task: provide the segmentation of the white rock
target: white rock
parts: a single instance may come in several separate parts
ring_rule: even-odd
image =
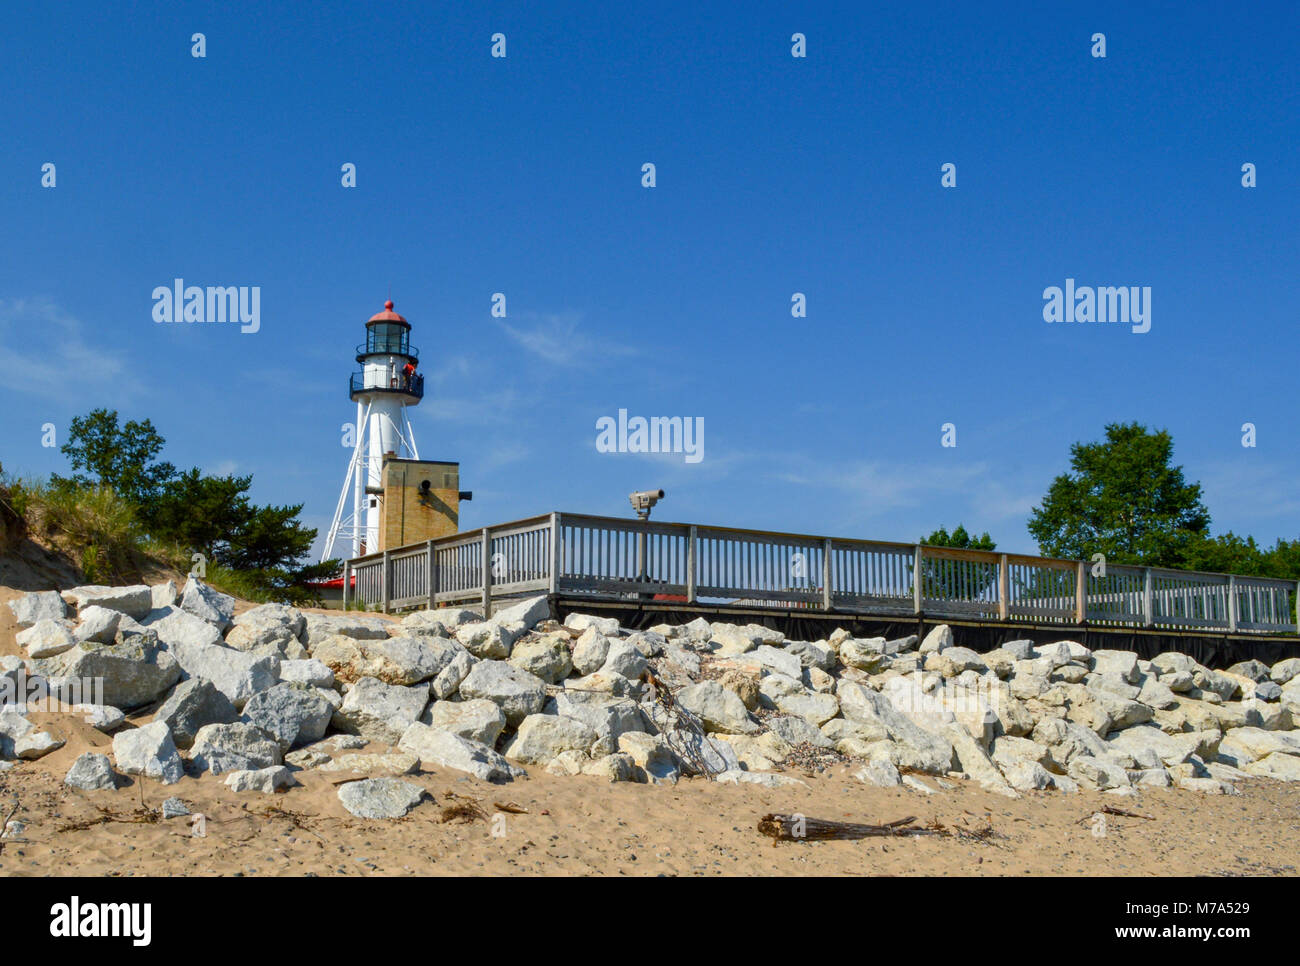
[[[1036,791],[1048,789],[1052,784],[1052,779],[1048,772],[1036,761],[1018,760],[1002,766],[1003,773],[1009,785],[1017,791]]]
[[[286,660],[280,662],[280,681],[285,682],[306,684],[318,688],[333,688],[335,683],[334,673],[326,664],[313,658],[301,660]]]
[[[85,790],[112,790],[116,788],[116,777],[108,757],[100,753],[86,752],[79,756],[66,774],[64,781],[70,786]]]
[[[32,659],[51,657],[71,649],[77,642],[66,620],[42,618],[26,630],[20,631],[15,638],[17,644],[25,648]]]
[[[119,611],[94,605],[79,609],[79,622],[73,633],[75,643],[90,642],[113,644],[124,614]]]
[[[296,783],[289,769],[283,766],[271,766],[266,768],[254,770],[240,770],[229,773],[225,781],[226,785],[236,792],[254,791],[266,794],[273,794],[282,788],[287,788]]]
[[[169,784],[179,781],[184,776],[184,767],[167,725],[161,722],[155,722],[138,728],[118,732],[113,739],[113,752],[119,771],[129,775],[138,775]]]
[[[281,683],[250,697],[243,709],[243,720],[258,727],[277,740],[283,752],[317,741],[323,737],[330,723],[334,709],[315,689],[307,685]]]
[[[62,675],[52,682],[61,693],[69,693],[74,682],[97,682],[93,703],[101,703],[124,709],[132,709],[156,701],[181,678],[181,668],[176,659],[167,651],[162,649],[151,634],[124,636],[122,643],[109,645],[81,644],[55,659],[62,662]],[[82,703],[80,697],[71,703]]]
[[[623,782],[636,780],[637,766],[630,755],[621,753],[613,753],[595,759],[583,765],[581,769],[582,774],[603,778],[610,782]]]
[[[170,579],[164,582],[150,586],[151,602],[150,609],[155,610],[165,607],[173,606],[177,601],[179,594],[175,581]]]
[[[1068,775],[1084,786],[1101,790],[1114,788],[1127,787],[1131,784],[1125,769],[1109,761],[1089,756],[1077,756],[1069,762]]]
[[[616,636],[619,632],[619,625],[616,618],[595,616],[572,613],[565,618],[564,626],[583,632],[593,628],[600,634],[606,636]]]
[[[186,583],[181,595],[180,608],[184,611],[215,626],[223,633],[233,625],[234,606],[235,602],[234,598],[218,591],[191,574]],[[152,607],[152,596],[146,587],[145,592],[149,595],[149,607]]]
[[[8,603],[19,629],[29,628],[43,620],[61,620],[67,615],[67,606],[57,590],[26,593]]]
[[[203,726],[196,735],[190,752],[191,760],[198,770],[219,774],[230,771],[257,770],[282,764],[282,754],[278,743],[259,728],[243,722],[226,724],[214,724]],[[115,751],[117,742],[120,734],[115,739]]]
[[[341,635],[333,635],[315,644],[311,650],[312,657],[328,666],[339,681],[352,682],[364,677],[374,678],[391,685],[410,686],[431,680],[465,650],[462,646],[448,639],[428,636],[396,637],[379,640],[359,640]]]
[[[98,585],[86,585],[63,592],[63,599],[77,607],[79,615],[89,606],[96,606],[126,614],[138,620],[146,616],[152,608],[152,593],[149,587],[142,585],[136,585],[121,587],[113,587]]]
[[[951,742],[954,752],[954,763],[960,770],[965,772],[984,789],[1011,798],[1019,797],[1016,791],[974,738],[962,726],[954,725],[945,729],[943,736]]]
[[[62,747],[65,742],[45,731],[30,733],[14,741],[14,752],[16,757],[22,760],[36,760]]]
[[[770,717],[764,723],[784,742],[791,747],[804,743],[821,748],[834,748],[834,743],[809,720],[804,717],[795,715],[779,715]]]
[[[462,625],[456,629],[455,639],[474,656],[482,660],[498,660],[508,658],[515,640],[519,635],[492,622]]]
[[[703,681],[680,690],[677,695],[677,702],[700,719],[706,730],[734,734],[753,734],[760,730],[759,725],[751,719],[741,699],[734,693],[725,689],[717,681]]]
[[[580,675],[586,675],[599,670],[606,660],[609,650],[609,640],[596,626],[586,628],[574,644],[572,656],[573,669]],[[570,615],[571,618],[578,615]]]
[[[1032,658],[1036,646],[1032,640],[1024,639],[1018,639],[1003,643],[998,647],[1002,650],[1012,655],[1013,659],[1018,660],[1027,660]]]
[[[393,819],[401,817],[418,805],[425,795],[424,789],[415,783],[395,778],[374,778],[343,784],[338,791],[338,798],[348,812],[357,817],[372,819]]]
[[[460,694],[467,699],[477,698],[491,700],[502,709],[509,724],[516,725],[529,715],[540,712],[545,702],[546,689],[545,682],[533,675],[502,661],[484,660],[475,665],[460,685]]]
[[[453,658],[437,675],[431,685],[431,694],[435,700],[446,700],[457,693],[462,682],[478,660],[466,650],[461,649]]]
[[[753,784],[772,789],[787,787],[796,785],[806,786],[805,782],[787,775],[756,773],[738,770],[729,770],[718,774],[715,778],[717,782],[728,784]]]
[[[331,636],[340,635],[360,640],[381,640],[389,637],[389,629],[399,626],[380,617],[365,617],[348,614],[336,615],[304,614],[305,626],[302,632],[302,642],[310,648]]]
[[[847,638],[838,644],[838,660],[847,667],[856,668],[872,674],[889,666],[892,658],[883,651],[887,641],[882,637],[865,639]]]
[[[280,661],[278,657],[240,651],[220,645],[194,645],[187,643],[175,643],[169,649],[188,676],[209,680],[220,691],[239,709],[256,693],[273,687],[279,680]]]
[[[519,724],[515,735],[507,744],[503,750],[506,757],[529,764],[544,764],[565,751],[581,751],[587,754],[598,738],[595,731],[580,721],[556,715],[534,714],[528,716]]]
[[[1139,684],[1141,676],[1136,653],[1128,651],[1112,650],[1102,650],[1092,651],[1094,673],[1102,673],[1115,674],[1130,684]]]
[[[710,625],[709,638],[719,656],[735,656],[754,649],[757,643],[754,637],[747,629],[723,622],[719,622]]]
[[[495,609],[490,620],[504,627],[513,624],[523,624],[523,630],[531,630],[540,622],[550,617],[550,606],[546,596],[542,595],[521,601],[508,607]]]
[[[71,707],[72,712],[82,715],[85,721],[97,730],[107,733],[114,731],[121,727],[125,721],[125,714],[120,709],[108,705],[96,704],[78,704]]]
[[[853,773],[853,777],[864,783],[880,787],[897,787],[903,783],[898,769],[889,760],[877,759],[869,762],[864,766]]]
[[[646,669],[647,663],[643,655],[630,642],[623,640],[610,640],[605,661],[602,665],[599,673],[616,674],[630,680],[637,680]]]
[[[1174,779],[1174,783],[1180,790],[1197,791],[1207,794],[1219,795],[1230,794],[1238,794],[1235,788],[1228,784],[1212,778],[1204,778],[1179,776]]]
[[[381,754],[349,754],[330,759],[319,765],[319,770],[324,773],[350,773],[364,775],[368,777],[397,777],[419,771],[420,763],[416,756],[406,752],[393,752]]]
[[[448,631],[452,631],[464,624],[481,622],[483,619],[480,613],[467,609],[451,607],[443,607],[430,610],[418,611],[408,615],[402,620],[402,625],[416,631],[426,628],[441,627]],[[439,631],[439,636],[445,636]]]
[[[0,710],[0,759],[12,759],[16,757],[15,750],[16,743],[34,731],[34,727],[22,714],[9,710]]]
[[[638,767],[644,772],[646,781],[655,784],[676,784],[680,774],[674,755],[662,737],[641,732],[625,732],[618,737],[619,751],[630,755]]]
[[[428,684],[408,686],[390,685],[369,677],[361,679],[350,687],[340,707],[333,715],[332,724],[338,730],[363,736],[371,740],[392,743],[398,741],[411,724],[418,721],[428,704],[429,694]]]
[[[1139,725],[1112,734],[1106,743],[1109,750],[1129,754],[1137,761],[1150,760],[1138,757],[1145,754],[1154,755],[1156,762],[1166,766],[1184,763],[1197,751],[1199,738],[1196,734],[1168,735],[1153,725]]]
[[[515,642],[508,660],[510,664],[536,676],[546,682],[552,684],[559,683],[573,671],[571,651],[568,636],[563,634],[548,634],[530,638],[526,637]]]
[[[983,673],[989,667],[981,656],[969,648],[953,646],[927,655],[925,665],[927,670],[938,670],[945,678],[956,677],[965,671],[971,670]]]
[[[837,691],[842,714],[849,719],[882,726],[896,746],[899,759],[894,762],[897,766],[934,774],[944,774],[952,767],[953,745],[945,738],[926,731],[896,709],[888,697],[854,682],[842,681]]]
[[[798,657],[801,664],[805,669],[818,669],[824,672],[828,672],[834,669],[837,656],[836,651],[827,645],[825,641],[812,642],[800,641],[791,641],[786,643],[785,648],[788,652]]]
[[[1253,762],[1247,763],[1242,769],[1252,775],[1272,778],[1285,781],[1300,781],[1300,759],[1297,755],[1278,752],[1273,752]]]
[[[557,714],[582,722],[596,733],[598,741],[588,750],[595,757],[611,754],[619,750],[619,738],[628,731],[645,731],[645,721],[636,703],[627,698],[565,690],[547,700],[543,710],[547,714]]]
[[[167,724],[178,747],[188,748],[201,728],[210,724],[228,724],[238,720],[238,712],[228,698],[209,681],[202,678],[193,678],[177,685],[164,703],[154,715],[154,720]]]
[[[466,772],[478,778],[493,782],[507,781],[526,775],[525,771],[507,762],[505,758],[482,743],[475,742],[455,734],[416,722],[408,727],[400,739],[399,748],[418,757],[425,767],[438,766]]]
[[[950,627],[945,624],[940,624],[927,633],[920,646],[919,651],[922,655],[933,653],[940,653],[953,645],[953,634]]]
[[[498,705],[486,699],[474,699],[465,701],[436,701],[430,704],[420,721],[435,729],[446,731],[490,747],[494,746],[499,736],[506,726],[506,718]]]
[[[839,715],[839,702],[832,694],[795,694],[776,699],[775,703],[780,711],[805,718],[814,725],[819,727]]]
[[[187,612],[172,608],[152,612],[143,623],[156,634],[160,642],[169,648],[184,647],[206,647],[222,644],[222,635],[217,627]]]
[[[1270,677],[1272,681],[1280,685],[1285,685],[1300,675],[1300,658],[1288,658],[1275,663],[1270,670]]]

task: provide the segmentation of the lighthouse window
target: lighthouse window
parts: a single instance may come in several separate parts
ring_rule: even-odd
[[[367,350],[373,352],[405,352],[407,348],[407,330],[402,325],[387,323],[382,323],[370,327]]]

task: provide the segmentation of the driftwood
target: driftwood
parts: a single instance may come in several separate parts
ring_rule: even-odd
[[[779,814],[767,814],[758,822],[758,831],[778,841],[821,840],[853,840],[874,837],[894,837],[944,834],[944,830],[913,825],[916,816],[910,816],[882,825],[858,824]]]
[[[1109,805],[1104,805],[1099,809],[1089,813],[1078,820],[1076,824],[1085,825],[1089,823],[1093,820],[1094,816],[1100,813],[1115,816],[1148,820],[1155,820],[1154,816],[1134,812],[1122,809]]]

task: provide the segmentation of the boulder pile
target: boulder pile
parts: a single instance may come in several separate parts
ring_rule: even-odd
[[[72,700],[95,728],[114,734],[111,757],[90,752],[76,760],[65,781],[84,790],[119,788],[123,773],[174,784],[187,774],[216,773],[235,791],[276,792],[309,768],[357,775],[338,792],[344,808],[366,817],[398,817],[423,800],[421,787],[401,776],[441,767],[499,783],[521,778],[530,770],[660,784],[691,775],[775,787],[802,781],[797,774],[841,766],[862,783],[933,793],[965,780],[1004,795],[1086,789],[1131,796],[1146,788],[1175,787],[1213,794],[1233,794],[1242,779],[1300,780],[1300,659],[1211,670],[1182,653],[1166,652],[1147,662],[1126,651],[1091,650],[1075,642],[1011,641],[984,655],[958,645],[946,624],[917,639],[856,638],[840,629],[822,641],[793,641],[766,627],[705,621],[628,631],[613,618],[572,614],[561,624],[551,619],[545,597],[519,601],[486,619],[471,610],[448,608],[414,612],[399,621],[349,613],[321,615],[269,603],[235,616],[235,601],[192,577],[185,586],[85,587],[24,595],[11,603],[27,658],[0,658],[0,676],[40,683],[55,699]],[[0,760],[37,759],[63,743],[29,723],[22,701],[0,707]],[[143,726],[124,728],[125,712],[153,715]]]

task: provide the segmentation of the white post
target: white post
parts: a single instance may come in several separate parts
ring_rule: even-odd
[[[914,551],[913,577],[914,583],[914,614],[922,614],[923,602],[922,575],[922,560],[923,546],[918,544]]]
[[[558,593],[562,559],[560,514],[552,511],[550,525],[551,555],[549,581],[549,593],[554,594]]]
[[[490,550],[491,544],[489,528],[484,527],[481,532],[481,570],[482,602],[485,620],[491,616],[491,569]]]
[[[362,543],[362,515],[364,507],[364,483],[366,452],[363,447],[368,429],[369,415],[369,405],[364,405],[358,400],[357,407],[357,420],[354,431],[357,435],[355,456],[351,471],[353,476],[353,500],[354,504],[352,542],[353,546],[352,554],[354,558],[359,556]]]
[[[688,529],[686,576],[687,590],[687,603],[696,603],[697,569],[697,556],[696,552],[697,536],[696,526],[692,525]]]
[[[1009,617],[1009,564],[1007,554],[1003,553],[999,558],[999,588],[998,597],[999,619],[1005,622]]]
[[[1087,612],[1087,598],[1086,594],[1087,582],[1087,575],[1086,562],[1079,560],[1076,567],[1076,594],[1075,609],[1076,623],[1080,625],[1085,624]]]
[[[830,537],[823,540],[822,609],[829,612],[832,605],[832,541]]]
[[[431,538],[426,545],[427,561],[428,609],[433,610],[436,605],[436,600],[438,577],[434,542]]]

